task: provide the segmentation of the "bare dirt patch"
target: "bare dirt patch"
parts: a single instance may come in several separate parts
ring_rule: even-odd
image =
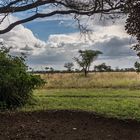
[[[26,113],[24,112],[0,113],[0,140],[140,140],[140,122],[130,120],[120,121],[122,120],[103,118],[105,117],[98,116],[93,113],[78,111],[68,111],[64,110],[66,111],[54,111],[30,112]]]

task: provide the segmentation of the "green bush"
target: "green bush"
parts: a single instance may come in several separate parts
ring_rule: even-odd
[[[4,47],[3,46],[0,50],[0,98],[1,108],[4,104],[4,107],[9,108],[15,108],[20,107],[26,104],[32,97],[32,90],[44,84],[44,81],[37,75],[33,75],[27,72],[27,64],[26,66],[24,57],[13,56],[9,54],[9,49],[7,49]]]

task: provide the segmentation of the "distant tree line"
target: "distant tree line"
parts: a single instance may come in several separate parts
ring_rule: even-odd
[[[36,73],[46,74],[61,73],[79,73],[84,72],[85,78],[89,72],[135,72],[140,73],[140,64],[139,62],[135,62],[134,67],[126,68],[118,68],[120,67],[113,68],[109,65],[105,64],[107,63],[103,63],[96,65],[95,65],[93,69],[90,68],[92,63],[97,59],[100,54],[102,54],[102,52],[95,50],[80,50],[78,51],[79,55],[78,56],[73,58],[73,59],[77,64],[79,66],[79,70],[78,68],[74,69],[74,63],[72,62],[68,62],[64,63],[64,68],[66,68],[66,70],[56,70],[52,67],[48,67],[48,66],[43,69],[45,70],[39,70],[35,71],[32,69],[30,70],[33,70],[29,72]]]
[[[76,57],[73,58],[76,63],[78,64],[79,68],[78,70],[78,68],[74,69],[74,63],[72,62],[68,62],[64,63],[64,68],[66,68],[66,70],[56,70],[52,67],[47,66],[42,70],[36,70],[36,71],[32,69],[30,69],[30,72],[35,73],[47,74],[50,73],[48,74],[59,73],[81,73],[83,71],[86,77],[87,75],[87,73],[92,72],[135,72],[135,70],[138,74],[140,71],[140,63],[136,62],[135,61],[134,67],[128,68],[118,68],[120,67],[113,68],[109,65],[105,64],[107,63],[102,63],[94,66],[93,69],[90,68],[92,63],[96,60],[99,54],[101,54],[103,53],[99,51],[89,50],[80,50],[78,51],[79,55],[80,56]]]
[[[55,70],[55,69],[52,71],[39,70],[29,71],[29,73],[35,73],[46,74],[50,73],[48,74],[61,73],[81,73],[82,71],[83,70],[76,68],[75,70],[74,67],[71,71],[65,70]],[[98,69],[95,70],[94,68],[88,71],[90,72],[88,73],[93,72],[137,72],[135,68],[117,68],[119,67],[112,69],[114,68],[112,68],[108,70],[107,69],[103,70],[98,70],[100,69],[96,70]],[[100,63],[99,65],[101,65]]]

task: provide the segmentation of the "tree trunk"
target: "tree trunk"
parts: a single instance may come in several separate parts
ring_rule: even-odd
[[[85,68],[84,71],[85,77],[87,77],[87,70]]]

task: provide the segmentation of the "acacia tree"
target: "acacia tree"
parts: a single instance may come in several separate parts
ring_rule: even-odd
[[[94,70],[97,71],[101,72],[105,71],[109,71],[107,72],[112,71],[111,66],[108,66],[104,63],[97,65],[94,66]]]
[[[92,62],[96,60],[99,54],[101,54],[103,53],[99,51],[89,50],[83,50],[85,51],[79,50],[79,57],[74,57],[74,59],[77,63],[82,69],[82,72],[83,70],[86,78],[87,74],[88,73]]]
[[[69,63],[65,63],[64,66],[66,69],[67,67],[67,71],[70,72],[72,71],[72,67],[75,65],[71,62],[67,62]]]

